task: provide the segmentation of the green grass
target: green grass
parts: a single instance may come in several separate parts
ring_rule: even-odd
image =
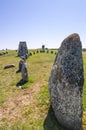
[[[18,64],[20,59],[21,58],[17,57],[17,52],[14,50],[9,50],[7,55],[0,56],[0,114],[2,114],[2,118],[0,120],[0,130],[44,130],[44,125],[45,119],[47,115],[50,105],[50,98],[48,90],[48,82],[51,71],[52,66],[56,55],[55,56],[56,49],[52,55],[50,49],[48,54],[46,51],[45,53],[37,53],[34,55],[30,56],[27,60],[28,71],[29,77],[29,81],[20,88],[18,87],[16,87],[17,82],[21,79],[21,73],[17,73],[16,75],[17,68],[18,70]],[[85,81],[83,89],[83,110],[86,111],[86,80]],[[15,66],[14,68],[4,69],[6,70],[3,69],[6,64],[15,64]],[[83,57],[84,63],[84,76],[86,73],[86,56]],[[35,51],[37,50],[33,50],[31,51]],[[49,121],[52,122],[52,121],[53,120]],[[85,79],[86,79],[86,76],[85,77]]]
[[[86,111],[86,57],[83,58],[84,66],[84,80],[83,93],[83,110]]]
[[[48,81],[50,74],[51,68],[54,61],[55,55],[56,54],[46,53],[36,53],[36,54],[31,56],[27,59],[27,63],[29,76],[29,82],[28,82],[21,87],[21,89],[18,87],[16,87],[16,83],[21,79],[21,73],[16,74],[16,70],[18,69],[18,64],[20,59],[21,58],[17,57],[17,53],[16,51],[12,51],[10,50],[8,54],[1,56],[0,57],[0,80],[1,78],[0,87],[0,106],[1,110],[0,111],[3,109],[7,109],[8,114],[5,111],[5,115],[3,111],[3,114],[2,119],[0,125],[0,130],[39,130],[43,130],[43,124],[45,117],[46,117],[49,106],[49,100],[48,85]],[[15,66],[14,68],[4,69],[6,70],[3,69],[6,64],[15,64]],[[14,119],[11,120],[12,117],[11,116],[13,115],[10,115],[11,111],[16,113]],[[27,104],[28,101],[31,100],[31,104]],[[26,104],[23,103],[26,99],[27,101]],[[21,102],[18,101],[18,99],[19,97]],[[8,106],[13,108],[9,108],[10,110],[9,109],[8,111]],[[17,111],[19,111],[18,115],[17,116]],[[17,107],[17,110],[14,109]],[[13,100],[12,101],[12,102],[9,101]],[[12,104],[13,106],[10,105]]]

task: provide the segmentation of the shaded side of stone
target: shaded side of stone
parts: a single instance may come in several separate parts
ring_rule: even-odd
[[[52,108],[52,106],[50,106],[48,113],[44,121],[44,126],[43,124],[44,130],[68,130],[68,129],[61,126],[58,122],[55,116],[54,112]]]
[[[82,92],[84,79],[83,72],[83,68],[82,51],[82,47],[79,35],[77,34],[72,34],[63,41],[60,48],[58,53],[55,59],[55,61],[52,68],[51,75],[49,81],[49,90],[51,99],[51,103],[56,117],[60,124],[64,126],[70,130],[82,130]]]

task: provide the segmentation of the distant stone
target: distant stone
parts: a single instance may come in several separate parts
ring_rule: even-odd
[[[32,56],[32,53],[30,51],[29,56]]]
[[[13,64],[9,64],[5,66],[4,69],[15,67],[15,65]]]
[[[45,52],[45,45],[42,45],[42,49],[41,52]]]
[[[18,56],[25,56],[27,59],[28,55],[28,50],[27,45],[25,41],[21,42],[19,42],[18,52]]]
[[[3,55],[2,51],[1,53],[0,51],[0,56]]]
[[[51,51],[51,54],[53,54],[53,51]]]
[[[57,55],[56,56],[52,69],[51,74],[49,81],[49,90],[50,94],[51,102],[52,107],[55,113],[55,115],[59,123],[66,128],[67,128],[70,130],[82,130],[82,116],[83,112],[82,107],[82,92],[84,80],[83,68],[82,51],[82,47],[79,35],[75,33],[69,36],[65,39],[63,41]]]
[[[0,56],[4,55],[9,52],[7,51],[2,51],[1,53],[0,51]]]

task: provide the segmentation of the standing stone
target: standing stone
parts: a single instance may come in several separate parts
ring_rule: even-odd
[[[82,116],[83,112],[82,107],[82,92],[84,79],[83,68],[82,51],[82,47],[79,35],[74,33],[65,39],[64,40],[56,56],[55,61],[52,68],[51,75],[49,81],[49,89],[51,100],[51,104],[53,109],[55,113],[55,115],[59,123],[70,130],[82,130]]]
[[[28,50],[26,42],[25,41],[23,42],[19,42],[18,55],[19,56],[25,56],[27,59],[28,54]]]
[[[45,45],[42,45],[42,52],[45,52]]]
[[[15,72],[18,73],[21,72],[21,69],[22,69],[23,59],[22,59],[19,61],[19,67],[18,70]],[[21,57],[22,58],[22,57]]]
[[[28,81],[28,71],[27,67],[26,58],[22,57],[22,67],[21,68],[22,80],[21,82],[24,83]]]

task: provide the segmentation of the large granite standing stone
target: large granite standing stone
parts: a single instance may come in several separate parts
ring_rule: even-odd
[[[66,38],[62,43],[54,62],[52,69],[51,74],[49,81],[49,89],[51,100],[51,104],[53,109],[55,113],[55,115],[59,123],[70,130],[82,130],[82,116],[83,112],[82,107],[82,92],[84,79],[83,72],[83,68],[82,51],[82,47],[79,35],[74,33]]]

